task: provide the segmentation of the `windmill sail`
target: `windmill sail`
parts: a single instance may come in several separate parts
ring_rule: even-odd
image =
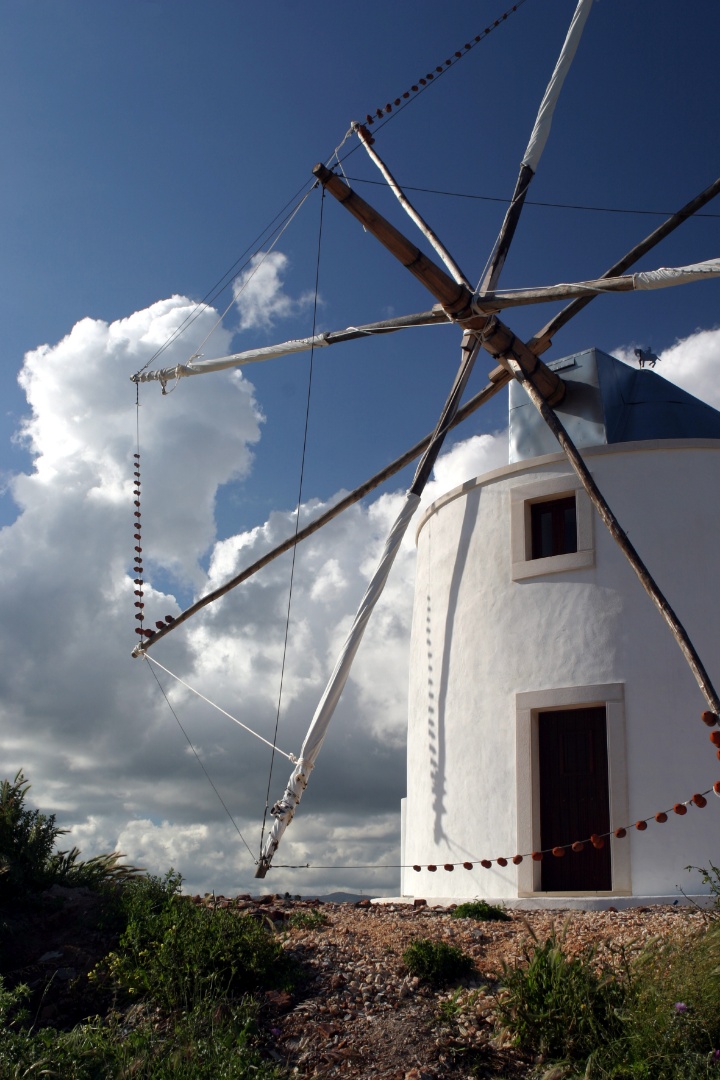
[[[530,184],[535,174],[550,133],[554,111],[565,80],[575,55],[593,0],[579,0],[552,76],[544,94],[530,139],[524,155],[512,199],[490,257],[487,269],[480,286],[481,293],[494,289],[501,273],[515,232]]]

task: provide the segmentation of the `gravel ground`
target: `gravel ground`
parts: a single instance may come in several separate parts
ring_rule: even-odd
[[[512,965],[521,960],[534,935],[543,941],[555,928],[563,933],[568,952],[577,952],[592,943],[601,957],[617,957],[620,949],[637,951],[655,937],[666,938],[686,928],[702,926],[704,915],[692,909],[677,907],[638,908],[621,911],[574,911],[512,912],[510,922],[484,922],[452,918],[448,909],[403,905],[308,904],[267,897],[263,912],[285,936],[285,948],[300,959],[311,976],[295,994],[267,993],[263,1023],[268,1053],[298,1077],[335,1077],[380,1080],[429,1080],[440,1077],[528,1077],[533,1064],[497,1033],[494,1022],[495,992],[503,962]],[[409,975],[402,960],[402,952],[417,938],[440,939],[472,955],[478,974],[451,989],[435,991]],[[317,910],[328,922],[312,929],[290,926],[291,916]],[[217,902],[258,909],[258,901],[242,898]]]

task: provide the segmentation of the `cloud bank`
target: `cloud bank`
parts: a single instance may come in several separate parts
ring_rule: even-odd
[[[133,659],[132,456],[135,451],[135,402],[129,377],[189,314],[191,302],[177,295],[111,324],[83,318],[62,341],[27,353],[19,378],[30,410],[20,434],[33,456],[33,471],[11,479],[18,519],[0,531],[0,641],[4,658],[0,679],[3,778],[23,767],[32,783],[34,800],[73,830],[67,840],[88,855],[117,848],[153,873],[176,867],[191,891],[256,891],[253,857],[259,850],[264,807],[280,796],[290,764],[276,755],[269,786],[270,750],[147,661]],[[281,688],[291,558],[285,556],[169,636],[152,652],[162,664],[271,741],[277,720],[279,748],[296,753],[403,495],[386,491],[349,510],[299,548]],[[370,626],[305,798],[263,888],[311,895],[340,888],[380,893],[397,891],[397,870],[297,871],[279,864],[362,866],[399,862],[399,799],[404,795],[407,658],[414,571],[414,530],[411,526]],[[191,393],[181,384],[168,401],[156,391],[143,393],[140,414],[143,507],[146,591],[148,618],[178,613],[181,594],[202,595],[294,531],[293,511],[279,507],[254,529],[217,541],[214,504],[223,483],[251,476],[253,453],[261,453],[262,408],[248,379],[236,372],[193,379]],[[718,406],[720,400],[713,373],[720,357],[720,330],[701,331],[662,354],[661,372]],[[440,459],[423,502],[506,461],[507,435],[498,432],[460,441]],[[211,348],[230,352],[230,335],[218,328]],[[166,352],[164,366],[187,359],[176,343]],[[199,757],[233,817],[231,822],[198,763]],[[207,309],[201,316],[200,332],[210,331],[217,314]],[[325,504],[309,498],[302,515],[321,513]],[[283,291],[278,277],[264,286],[271,297]]]

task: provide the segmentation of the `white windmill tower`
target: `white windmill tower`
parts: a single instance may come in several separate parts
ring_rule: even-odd
[[[139,578],[140,641],[133,655],[144,657],[170,631],[299,541],[422,453],[421,462],[296,760],[283,796],[273,807],[274,824],[257,861],[257,877],[264,877],[308,782],[363,633],[449,429],[510,383],[514,458],[501,474],[475,479],[431,509],[420,526],[418,582],[412,666],[408,796],[403,834],[403,892],[428,896],[521,895],[556,892],[648,892],[662,887],[646,868],[653,847],[635,863],[612,849],[612,877],[596,878],[594,889],[565,888],[566,882],[550,881],[545,866],[577,860],[607,862],[610,831],[626,828],[634,797],[649,794],[654,765],[667,756],[671,710],[688,711],[704,698],[706,722],[716,729],[720,702],[691,638],[651,575],[671,581],[687,569],[663,554],[662,535],[673,531],[650,514],[645,527],[655,565],[645,566],[609,505],[616,500],[623,519],[628,491],[613,479],[638,466],[628,507],[637,512],[650,475],[667,474],[662,488],[688,516],[702,512],[701,489],[719,444],[715,413],[700,441],[691,434],[700,403],[687,404],[689,420],[675,441],[659,421],[638,429],[627,421],[616,361],[595,352],[547,365],[541,359],[557,330],[600,293],[670,286],[720,275],[720,260],[630,275],[625,271],[720,191],[720,178],[596,280],[502,293],[496,286],[551,126],[553,111],[593,0],[580,0],[540,109],[511,202],[482,283],[476,290],[408,201],[373,148],[369,125],[352,126],[403,206],[446,267],[437,265],[324,165],[315,166],[315,179],[425,285],[438,304],[431,311],[219,358],[138,374],[134,381],[173,380],[407,327],[452,322],[462,330],[461,363],[434,433],[288,541],[155,632],[142,626],[142,582]],[[608,818],[565,822],[561,838],[553,834],[548,859],[537,861],[550,817],[535,805],[555,783],[537,773],[547,758],[536,747],[550,729],[543,716],[574,712],[606,749]],[[530,341],[522,342],[498,316],[502,309],[560,299],[571,302]],[[486,388],[461,407],[461,398],[474,363],[484,350],[496,360]],[[699,543],[691,552],[696,573],[690,595],[709,613],[713,594],[699,588],[709,549]],[[673,776],[682,789],[701,785],[692,754]],[[651,703],[641,724],[635,722],[635,696],[647,689]],[[691,452],[701,479],[689,483],[679,466]],[[570,534],[563,551],[542,547],[556,532]],[[662,723],[654,735],[652,708],[663,700]],[[624,599],[623,578],[632,579],[639,598]],[[692,637],[711,645],[703,627],[691,624]],[[633,570],[665,621],[664,627],[633,576]],[[661,672],[671,672],[671,689],[657,690]],[[649,371],[641,373],[647,388],[664,382]],[[679,646],[691,673],[669,654]],[[485,563],[485,546],[495,552],[492,566]],[[650,676],[647,656],[660,656]],[[592,796],[590,810],[599,814],[599,796]],[[575,734],[558,735],[569,748]],[[633,523],[633,536],[644,540],[644,532]]]

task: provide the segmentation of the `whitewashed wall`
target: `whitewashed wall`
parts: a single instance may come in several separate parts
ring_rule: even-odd
[[[437,873],[403,871],[402,893],[409,896],[513,898],[533,891],[531,866],[444,871],[443,863],[507,856],[526,851],[532,802],[529,776],[522,772],[523,734],[518,695],[570,687],[614,686],[624,700],[625,730],[620,722],[611,756],[611,822],[613,829],[650,815],[707,788],[720,777],[720,764],[699,716],[706,704],[673,638],[622,555],[595,514],[591,526],[594,566],[512,581],[510,522],[512,489],[561,477],[576,485],[563,454],[528,460],[470,481],[433,504],[419,526],[417,575],[410,669],[407,798],[403,816],[403,863],[438,864]],[[720,683],[720,443],[709,439],[607,445],[584,452],[592,473],[623,526],[694,641],[716,686]],[[702,891],[697,876],[686,873],[685,866],[720,862],[720,799],[710,796],[706,809],[695,809],[613,843],[614,885],[633,896],[663,896]]]

